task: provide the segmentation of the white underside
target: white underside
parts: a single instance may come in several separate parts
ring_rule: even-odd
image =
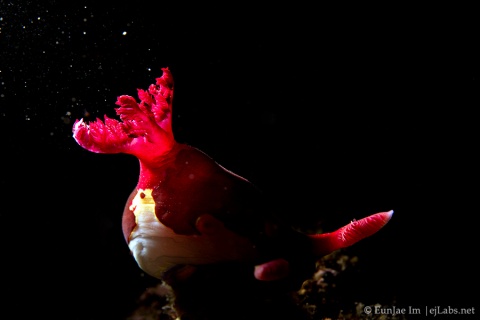
[[[216,237],[201,235],[178,235],[171,229],[162,224],[157,218],[155,214],[155,204],[151,196],[151,190],[139,190],[132,204],[131,208],[134,212],[137,226],[134,229],[130,237],[129,247],[141,269],[150,275],[157,278],[161,278],[164,272],[173,267],[180,264],[205,264],[228,260],[234,260],[241,259],[241,253],[236,250],[233,242],[231,249],[226,249],[225,243],[220,238]],[[139,195],[142,191],[145,197],[141,199]]]

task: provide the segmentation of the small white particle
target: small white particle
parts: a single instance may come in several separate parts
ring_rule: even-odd
[[[125,36],[127,33],[126,31],[125,31],[121,34]]]

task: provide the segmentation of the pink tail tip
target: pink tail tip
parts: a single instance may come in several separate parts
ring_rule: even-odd
[[[380,230],[384,226],[385,226],[392,216],[394,211],[390,210],[391,211],[377,213],[369,216],[362,219],[353,221],[347,225],[333,232],[309,236],[313,242],[313,253],[317,256],[322,256],[342,248],[350,246],[363,239],[372,235]]]

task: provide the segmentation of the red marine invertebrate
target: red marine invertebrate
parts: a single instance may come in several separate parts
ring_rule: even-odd
[[[137,156],[140,166],[139,182],[127,200],[123,215],[123,234],[139,266],[150,275],[165,280],[174,269],[176,278],[190,276],[196,267],[224,263],[238,263],[251,268],[252,278],[268,281],[278,280],[294,274],[305,275],[298,270],[312,270],[314,259],[338,249],[348,246],[376,232],[390,220],[392,211],[378,213],[354,222],[331,233],[308,235],[298,232],[276,220],[264,205],[261,193],[252,183],[224,168],[200,150],[175,141],[172,129],[172,107],[174,86],[172,76],[168,68],[162,68],[163,74],[146,90],[138,90],[139,104],[132,96],[118,96],[116,112],[121,121],[105,117],[104,121],[98,120],[87,124],[82,120],[76,120],[73,129],[73,136],[80,146],[90,151],[100,153],[124,153]]]

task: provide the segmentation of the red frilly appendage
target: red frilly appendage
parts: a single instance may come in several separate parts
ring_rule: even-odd
[[[95,122],[86,123],[83,119],[75,121],[73,128],[73,136],[79,145],[92,152],[101,153],[123,153],[132,154],[147,162],[162,156],[172,149],[175,142],[172,131],[171,122],[173,91],[173,78],[168,68],[162,68],[163,75],[156,79],[156,84],[152,84],[147,90],[138,89],[137,93],[141,103],[137,103],[133,97],[126,95],[118,96],[116,104],[121,107],[115,109],[120,121],[105,116],[103,121],[98,118]]]

